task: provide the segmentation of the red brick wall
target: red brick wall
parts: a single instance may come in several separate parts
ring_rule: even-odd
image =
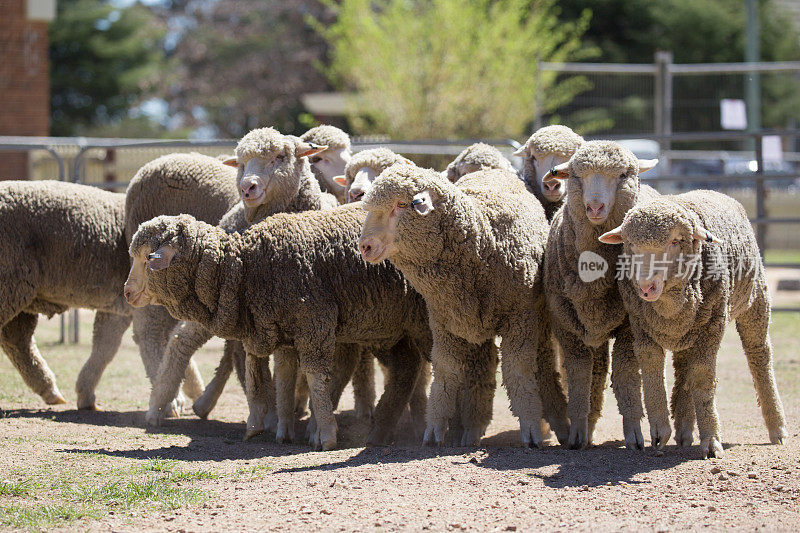
[[[47,22],[31,22],[27,20],[27,0],[0,0],[0,135],[26,135],[45,136],[49,134],[49,71]],[[0,151],[0,179],[28,179],[28,160],[26,154]]]

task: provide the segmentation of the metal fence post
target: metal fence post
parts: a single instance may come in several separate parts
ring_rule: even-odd
[[[763,142],[763,134],[757,133],[752,138],[755,145],[756,163],[757,163],[755,187],[756,191],[756,237],[762,259],[764,258],[767,246],[766,235],[767,237],[767,227],[764,221],[767,217],[765,203],[765,188],[763,175],[764,171]]]
[[[674,55],[669,51],[657,51],[655,55],[655,61],[657,68],[655,72],[655,90],[654,101],[656,134],[662,136],[659,140],[660,150],[662,157],[660,164],[662,174],[670,174],[670,162],[667,156],[671,148],[671,141],[667,138],[672,132],[672,110],[673,106],[672,77],[671,67]]]

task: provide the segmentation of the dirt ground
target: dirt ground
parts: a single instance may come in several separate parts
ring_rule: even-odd
[[[610,388],[595,437],[597,445],[585,451],[568,451],[554,444],[542,451],[520,449],[516,425],[502,389],[496,395],[493,422],[480,448],[422,448],[408,438],[389,448],[363,448],[367,427],[355,419],[349,387],[339,410],[340,450],[314,453],[307,445],[277,446],[268,436],[243,444],[245,404],[239,385],[231,382],[208,422],[192,416],[170,420],[157,432],[143,427],[149,387],[129,333],[97,390],[103,412],[76,412],[73,388],[78,371],[89,350],[90,313],[84,312],[81,344],[58,346],[55,320],[41,325],[37,333],[41,350],[55,372],[69,404],[48,408],[26,388],[5,357],[0,363],[0,529],[27,529],[107,531],[368,530],[641,530],[752,529],[796,531],[800,528],[800,452],[797,417],[800,413],[800,313],[775,316],[772,333],[776,351],[776,371],[791,434],[785,446],[770,446],[735,329],[727,331],[719,363],[718,399],[726,458],[701,461],[698,446],[685,449],[669,446],[664,455],[626,450],[621,442],[621,422]],[[222,344],[215,339],[196,357],[204,376],[209,380]],[[297,430],[301,436],[306,421],[300,421]]]

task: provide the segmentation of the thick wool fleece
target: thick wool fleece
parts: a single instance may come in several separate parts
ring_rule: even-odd
[[[454,183],[464,175],[478,170],[499,169],[506,170],[516,174],[516,170],[511,163],[503,155],[499,150],[492,146],[482,143],[475,143],[463,150],[446,168],[445,173],[448,180]]]
[[[425,346],[431,345],[424,302],[396,269],[389,265],[365,265],[355,245],[365,215],[358,204],[330,210],[271,216],[242,234],[231,234],[188,217],[161,217],[141,226],[129,249],[134,255],[143,247],[152,250],[169,243],[178,251],[170,267],[148,274],[148,289],[175,317],[200,323],[213,334],[242,341],[249,356],[266,357],[280,347],[296,350],[301,368],[308,378],[318,431],[317,441],[327,448],[336,442],[329,386],[334,372],[334,343],[358,344],[391,357],[382,361],[390,370],[388,384],[378,404],[370,437],[375,443],[388,441],[416,380]],[[404,337],[424,348],[414,350],[393,350]],[[255,401],[253,389],[248,381],[248,401]],[[261,420],[254,422],[250,429],[263,429]],[[261,410],[251,404],[251,417]],[[293,416],[293,401],[287,411]]]
[[[125,228],[128,242],[141,223],[160,215],[190,214],[198,219],[211,224],[217,224],[223,215],[239,201],[236,169],[221,163],[220,159],[196,153],[174,153],[156,159],[141,167],[129,184],[126,194]],[[166,344],[170,338],[170,333],[177,323],[163,308],[151,306],[144,309],[135,309],[133,316],[133,332],[149,379],[155,387]],[[191,398],[197,398],[203,391],[202,380],[194,362],[188,361],[181,369],[178,381],[185,375],[184,390]],[[178,392],[177,384],[166,402],[170,402]]]
[[[664,387],[664,350],[672,350],[676,371],[676,385],[686,390],[682,395],[678,389],[673,396],[676,439],[682,446],[691,444],[694,419],[696,414],[703,456],[718,455],[722,450],[715,400],[716,378],[716,358],[727,321],[735,320],[756,389],[758,400],[772,443],[781,442],[787,435],[782,404],[778,393],[773,370],[772,348],[769,338],[770,298],[757,242],[744,208],[734,199],[713,191],[694,191],[684,194],[664,197],[638,206],[628,212],[621,227],[625,252],[631,254],[631,245],[655,247],[666,250],[672,239],[671,233],[677,229],[682,238],[680,246],[682,254],[702,254],[697,274],[688,278],[672,276],[667,279],[662,296],[653,303],[639,298],[636,283],[629,279],[619,280],[620,291],[629,316],[634,338],[634,348],[642,367],[646,405],[654,439],[664,443],[669,437],[669,418]],[[700,226],[714,234],[712,244],[691,238]]]
[[[520,419],[523,443],[539,446],[541,442],[540,423],[544,399],[546,417],[557,433],[566,434],[565,402],[553,363],[545,374],[536,376],[537,358],[554,360],[548,320],[542,287],[541,268],[548,226],[542,209],[515,175],[501,170],[490,170],[471,173],[453,184],[435,171],[404,165],[396,165],[380,174],[363,202],[368,210],[391,211],[397,201],[410,202],[414,196],[426,190],[430,192],[434,209],[424,216],[408,207],[397,222],[395,242],[398,251],[389,258],[424,297],[430,314],[434,341],[432,356],[434,379],[428,403],[426,441],[443,443],[447,419],[452,418],[457,401],[457,391],[470,380],[470,369],[465,366],[463,344],[482,344],[502,335],[503,376],[514,414]]]
[[[534,167],[534,159],[543,160],[552,154],[568,160],[583,143],[583,138],[568,127],[560,125],[552,125],[541,128],[529,137],[524,146],[526,154],[523,160],[523,168],[520,175],[527,185],[529,189],[543,205],[548,220],[552,220],[554,213],[563,205],[564,201],[552,202],[543,196]]]
[[[380,147],[361,151],[354,154],[346,166],[344,175],[347,181],[348,188],[353,182],[358,171],[364,168],[370,168],[379,174],[384,170],[395,164],[401,164],[407,161],[404,157],[387,148]]]
[[[544,277],[545,290],[554,333],[564,352],[564,364],[567,371],[571,428],[570,443],[571,447],[584,447],[590,443],[594,426],[601,413],[609,359],[608,350],[610,338],[616,338],[612,360],[612,384],[623,419],[626,446],[642,448],[643,442],[639,427],[643,413],[641,403],[641,388],[627,318],[615,280],[617,259],[622,250],[621,245],[607,245],[599,242],[597,237],[619,225],[628,211],[639,202],[657,197],[658,193],[648,186],[640,184],[637,158],[627,149],[616,143],[608,141],[589,141],[581,145],[570,160],[566,204],[553,218],[545,255]],[[614,206],[605,222],[598,227],[590,223],[586,215],[581,178],[591,172],[618,177]],[[609,266],[603,276],[588,283],[581,280],[579,273],[580,255],[588,252],[596,254]],[[623,179],[618,178],[623,172],[627,176]]]
[[[251,131],[241,140],[236,150],[239,163],[238,181],[243,177],[244,162],[251,157],[262,157],[270,160],[280,154],[285,156],[285,164],[270,181],[264,202],[255,207],[247,207],[241,202],[229,204],[230,210],[216,219],[203,221],[214,224],[221,218],[220,227],[229,232],[242,232],[251,225],[275,213],[324,209],[336,204],[336,200],[330,195],[322,193],[306,159],[295,157],[296,138],[282,135],[271,127]],[[154,382],[148,415],[148,423],[157,423],[162,409],[179,388],[180,378],[191,364],[191,356],[214,335],[199,324],[183,324],[173,336],[158,343],[161,367],[157,367],[157,377]],[[233,367],[242,368],[243,364],[234,364],[224,358],[244,352],[235,346],[230,346],[224,351],[223,358],[213,381],[214,387],[209,388],[195,401],[194,410],[201,416],[207,416],[215,405]],[[183,211],[172,212],[160,214],[174,214],[185,213],[195,215],[195,209],[187,205]],[[236,171],[221,164],[232,172],[236,177]],[[235,189],[237,201],[239,197],[238,188]]]
[[[122,335],[130,323],[131,309],[122,298],[122,286],[129,266],[124,233],[124,195],[103,191],[93,187],[54,181],[21,182],[8,181],[0,183],[0,248],[3,252],[0,262],[0,345],[28,386],[49,404],[66,403],[55,383],[55,377],[40,354],[32,336],[40,313],[51,316],[72,307],[97,309],[92,351],[79,376],[76,388],[79,408],[95,408],[94,390],[104,370],[117,351]]]
[[[325,146],[336,149],[350,149],[351,145],[349,134],[338,128],[330,125],[321,125],[310,129],[302,135],[300,137],[302,140],[316,144]]]

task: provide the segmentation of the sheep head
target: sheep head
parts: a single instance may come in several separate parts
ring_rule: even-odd
[[[497,148],[483,143],[475,143],[463,150],[448,166],[445,172],[448,180],[454,183],[464,175],[482,170],[495,169],[505,170],[516,174],[516,171],[512,165],[502,154]]]
[[[294,197],[300,189],[302,179],[308,169],[304,168],[308,163],[307,158],[323,151],[328,147],[304,141],[297,137],[284,135],[272,128],[262,128],[251,131],[241,139],[237,146],[235,159],[227,159],[224,163],[238,168],[238,183],[242,200],[248,209],[284,198]]]
[[[561,201],[567,193],[566,187],[558,180],[552,180],[544,181],[545,176],[555,167],[568,161],[584,141],[582,137],[566,126],[558,125],[552,125],[538,129],[514,155],[523,158],[523,174],[531,187],[538,188],[541,194],[548,202],[555,203]]]
[[[328,125],[320,125],[309,130],[300,137],[302,141],[321,146],[328,146],[325,150],[310,156],[309,161],[316,177],[323,182],[328,191],[333,192],[341,201],[345,198],[343,188],[334,178],[343,174],[346,166],[352,156],[350,141],[348,134],[338,128]]]
[[[168,284],[168,270],[176,263],[191,255],[196,239],[196,220],[188,215],[160,216],[142,224],[133,237],[129,250],[132,260],[130,272],[124,286],[124,297],[133,307],[141,307],[151,304],[156,304],[164,297],[170,297],[175,284]]]
[[[411,161],[386,148],[375,148],[356,153],[344,169],[344,175],[334,178],[339,185],[345,187],[345,201],[349,203],[361,200],[364,195],[371,188],[372,183],[381,172],[395,164],[401,164],[414,165]]]
[[[667,199],[659,199],[630,210],[621,225],[599,237],[600,241],[607,244],[623,244],[625,253],[620,257],[626,262],[627,272],[621,272],[637,287],[639,297],[648,302],[655,302],[666,292],[672,290],[678,293],[687,282],[700,275],[702,243],[715,244],[721,241],[701,225],[697,215]]]
[[[454,187],[436,171],[403,164],[397,164],[382,172],[364,198],[363,207],[368,213],[363,226],[359,246],[363,258],[369,262],[376,263],[386,259],[407,258],[414,261],[422,257],[436,255],[443,245],[440,224],[441,213],[438,208],[448,187]]]
[[[615,226],[623,218],[624,214],[635,204],[639,189],[639,174],[652,168],[658,163],[658,159],[646,160],[637,159],[629,149],[613,141],[588,141],[581,145],[567,163],[557,165],[544,178],[545,182],[568,179],[567,190],[569,195],[567,204],[571,214],[576,220],[586,220],[594,226],[602,226],[612,215],[617,214],[611,219],[616,219]]]

